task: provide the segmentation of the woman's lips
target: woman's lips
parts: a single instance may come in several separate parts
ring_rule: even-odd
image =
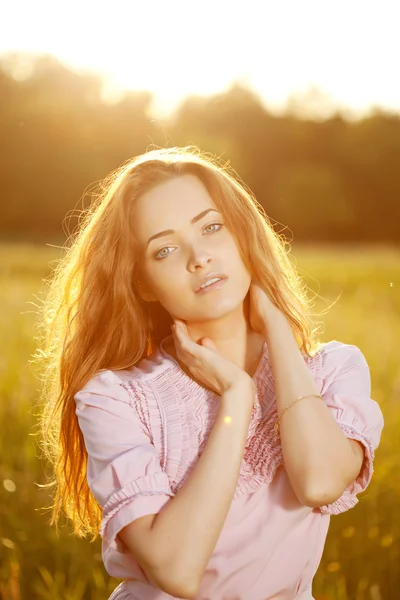
[[[198,294],[202,294],[216,290],[220,288],[224,285],[227,280],[227,278],[223,278],[209,285],[199,289],[196,293]]]

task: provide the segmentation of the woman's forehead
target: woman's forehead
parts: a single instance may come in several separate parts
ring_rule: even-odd
[[[188,226],[193,218],[206,209],[217,208],[212,198],[203,183],[193,175],[184,175],[160,184],[144,194],[136,201],[133,210],[133,226],[140,238],[152,235],[160,230],[169,229],[177,230]]]

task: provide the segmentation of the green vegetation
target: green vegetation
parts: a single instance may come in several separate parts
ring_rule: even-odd
[[[80,209],[87,204],[87,198],[81,201],[83,190],[93,190],[93,183],[102,179],[127,160],[155,146],[183,146],[194,144],[230,163],[254,193],[271,218],[290,227],[296,234],[296,241],[321,241],[399,243],[400,195],[400,115],[376,111],[368,117],[355,121],[346,120],[339,113],[324,121],[303,120],[291,109],[279,116],[271,114],[253,91],[236,82],[227,90],[208,97],[188,96],[170,118],[161,121],[152,115],[152,94],[146,91],[130,91],[114,103],[105,103],[102,94],[102,81],[94,76],[71,71],[52,57],[17,56],[0,58],[0,99],[2,110],[0,121],[0,179],[4,208],[0,213],[0,234],[2,239],[37,241],[63,235],[62,226],[67,222],[75,224]],[[32,66],[31,75],[26,79],[18,78],[19,64]]]
[[[372,379],[372,396],[383,408],[386,426],[376,458],[374,480],[354,509],[332,519],[324,556],[314,582],[314,595],[317,600],[388,600],[396,598],[400,585],[400,522],[396,515],[400,500],[400,477],[396,462],[400,449],[399,423],[400,373],[398,344],[400,337],[400,251],[392,248],[318,247],[293,247],[299,270],[313,292],[321,294],[315,303],[315,312],[321,311],[338,298],[334,305],[324,317],[324,341],[335,339],[360,346],[370,366]],[[62,254],[58,248],[2,245],[0,249],[0,330],[2,334],[2,350],[0,354],[0,535],[0,597],[6,600],[105,600],[118,583],[109,578],[102,565],[100,539],[93,543],[73,537],[69,525],[63,526],[59,538],[48,525],[48,489],[37,486],[45,483],[45,466],[38,458],[39,451],[35,416],[38,382],[29,360],[35,348],[34,327],[37,298],[53,263]]]

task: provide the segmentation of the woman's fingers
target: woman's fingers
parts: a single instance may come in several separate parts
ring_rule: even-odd
[[[188,338],[187,334],[183,329],[180,323],[176,322],[175,325],[175,334],[182,348],[185,349],[185,346],[187,346]]]
[[[214,352],[218,352],[218,350],[213,341],[209,338],[204,337],[206,338],[202,338],[200,342],[202,346],[214,351]]]
[[[190,338],[187,328],[186,324],[182,321],[176,321],[176,330],[179,335],[179,340],[182,346],[182,348],[189,352],[194,349],[195,342]]]
[[[187,355],[185,356],[189,357],[194,356],[195,344],[185,332],[180,325],[181,324],[176,323],[174,333],[176,350],[182,354]]]
[[[187,331],[186,324],[178,323],[176,321],[175,336],[176,341],[175,346],[178,356],[187,366],[194,367],[200,363],[205,358],[204,353],[208,350],[218,351],[210,338],[204,338],[197,343],[191,339]]]
[[[174,325],[172,329],[176,352],[178,358],[189,370],[192,375],[199,381],[218,394],[222,394],[227,389],[232,386],[239,377],[243,377],[247,374],[233,363],[222,356],[211,338],[206,337],[202,338],[197,342],[192,339],[189,334],[185,323],[174,319]]]
[[[181,320],[177,320],[177,324],[180,328],[183,333],[188,337],[190,337],[188,333],[187,326],[185,322]]]
[[[180,320],[174,320],[175,327],[173,329],[179,345],[179,348],[190,357],[200,358],[203,353],[201,349],[202,347],[218,353],[218,349],[214,343],[210,338],[206,337],[203,338],[197,343],[190,338],[187,328],[186,323]]]

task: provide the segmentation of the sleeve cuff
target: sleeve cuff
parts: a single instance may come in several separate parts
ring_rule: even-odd
[[[358,502],[357,494],[361,493],[368,487],[373,475],[374,450],[370,441],[356,429],[346,424],[338,422],[337,423],[347,438],[356,440],[362,443],[364,447],[364,460],[359,476],[346,488],[341,497],[334,502],[330,504],[319,507],[315,510],[324,514],[331,514],[336,515],[346,511],[354,507]]]
[[[166,503],[170,500],[171,496],[161,493],[154,495],[138,495],[131,499],[128,503],[123,506],[104,524],[102,537],[109,547],[113,546],[117,548],[118,544],[117,534],[125,527],[135,520],[141,517],[152,514],[158,514]]]
[[[170,488],[168,477],[163,471],[158,473],[144,476],[126,485],[110,497],[103,509],[103,516],[100,529],[100,534],[105,540],[109,544],[113,543],[119,531],[128,524],[136,519],[149,514],[157,514],[169,499],[175,495]]]

